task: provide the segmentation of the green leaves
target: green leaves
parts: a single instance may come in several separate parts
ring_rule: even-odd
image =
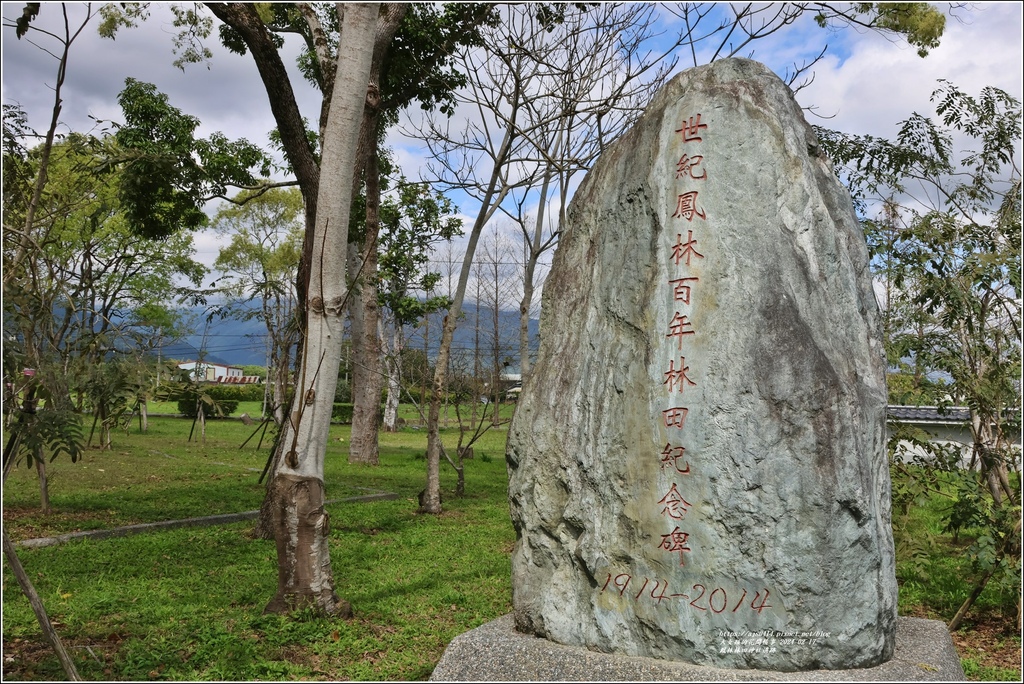
[[[449,303],[447,298],[433,297],[422,301],[407,294],[413,289],[429,293],[440,276],[427,270],[431,245],[449,239],[462,233],[461,220],[456,217],[454,206],[444,195],[432,192],[426,185],[407,183],[403,177],[398,186],[398,197],[383,201],[380,214],[382,225],[378,271],[381,282],[380,293],[381,303],[392,311],[400,325],[413,324],[425,315]]]
[[[860,3],[864,5],[874,4],[877,15],[876,26],[880,28],[903,34],[911,45],[918,47],[918,56],[926,57],[929,50],[937,47],[945,26],[945,17],[939,10],[927,3],[919,2],[888,2],[886,3]]]
[[[81,457],[84,447],[83,429],[80,416],[72,410],[48,408],[34,413],[25,420],[12,427],[12,431],[16,431],[18,453],[11,456],[16,459],[25,456],[27,466],[32,467],[36,456],[45,458],[48,453],[50,462],[65,453],[74,463]]]
[[[1021,176],[1013,161],[1020,140],[1021,104],[999,89],[983,88],[976,99],[943,80],[932,96],[941,124],[915,113],[901,124],[895,141],[823,132],[822,143],[847,179],[862,211],[876,212],[865,224],[876,280],[885,295],[882,301],[886,351],[891,366],[899,371],[890,384],[890,397],[924,399],[933,404],[954,403],[970,408],[971,468],[966,468],[959,453],[945,454],[933,443],[897,431],[892,440],[916,445],[918,452],[929,454],[912,470],[893,462],[894,498],[905,510],[921,491],[939,491],[953,501],[943,512],[944,533],[976,537],[967,552],[979,582],[950,625],[952,630],[990,579],[1002,565],[1019,571],[1019,551],[1007,552],[1009,541],[1020,532],[1019,486],[1010,483],[1020,455],[1011,442],[1021,423],[1021,316],[1020,293]],[[932,386],[941,377],[942,388]]]
[[[22,16],[17,19],[16,24],[16,35],[18,39],[22,38],[28,31],[31,23],[39,13],[41,3],[26,3],[23,9]]]
[[[454,114],[453,92],[466,84],[466,77],[455,66],[455,54],[459,46],[479,45],[481,41],[480,27],[498,20],[493,5],[481,3],[445,3],[441,4],[415,3],[409,8],[389,49],[387,62],[383,65],[381,74],[382,116],[387,126],[397,122],[397,112],[417,101],[426,112],[437,108],[448,117]]]
[[[846,7],[824,3],[818,5],[819,9],[814,19],[821,28],[828,28],[832,22],[844,23],[902,35],[910,45],[918,47],[918,56],[926,57],[929,50],[938,47],[945,25],[945,17],[942,12],[928,3],[920,2],[858,2]]]
[[[117,148],[111,152],[110,163],[121,167],[120,200],[132,230],[142,236],[161,240],[180,230],[194,230],[206,224],[207,218],[201,207],[210,198],[224,195],[228,185],[251,186],[257,184],[252,170],[258,166],[265,176],[269,171],[269,159],[263,151],[245,140],[230,141],[223,134],[215,133],[207,139],[195,138],[195,132],[201,122],[170,105],[167,96],[157,91],[154,85],[129,78],[118,99],[125,117],[125,124],[119,128],[115,136]]]

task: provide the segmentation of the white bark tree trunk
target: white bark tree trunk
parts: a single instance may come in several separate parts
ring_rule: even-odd
[[[306,335],[293,403],[281,431],[281,460],[272,485],[275,489],[274,527],[278,558],[278,590],[265,611],[284,612],[309,605],[328,614],[351,615],[351,606],[336,596],[328,548],[329,522],[324,506],[324,461],[342,347],[347,239],[353,169],[372,56],[379,6],[374,4],[338,4],[342,28],[334,86],[324,135],[310,273],[306,295]]]
[[[389,432],[396,432],[398,428],[397,420],[401,389],[401,355],[404,345],[404,338],[400,324],[396,321],[390,350],[386,349],[384,355],[387,373],[386,398],[383,422],[385,430]],[[383,331],[381,331],[381,337],[383,342]]]

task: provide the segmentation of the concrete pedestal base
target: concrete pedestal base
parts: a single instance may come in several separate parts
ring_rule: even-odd
[[[960,681],[966,679],[954,645],[942,622],[905,617],[898,618],[895,651],[892,660],[877,667],[846,670],[825,670],[794,672],[722,669],[648,658],[604,654],[577,647],[566,646],[515,631],[513,617],[509,614],[461,635],[452,641],[431,676],[431,681],[823,681]]]

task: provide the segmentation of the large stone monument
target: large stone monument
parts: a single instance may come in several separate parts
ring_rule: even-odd
[[[788,671],[872,667],[892,657],[896,625],[896,592],[885,437],[884,355],[865,242],[848,194],[834,176],[788,87],[762,64],[733,58],[683,72],[663,88],[638,123],[602,156],[575,194],[544,291],[539,357],[523,391],[507,441],[511,511],[518,538],[511,561],[516,630],[589,650],[723,667]]]

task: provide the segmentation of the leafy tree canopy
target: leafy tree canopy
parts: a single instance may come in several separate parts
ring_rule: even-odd
[[[120,182],[120,201],[133,232],[148,238],[162,239],[182,229],[196,229],[206,224],[207,218],[201,207],[210,198],[225,197],[227,186],[252,187],[258,183],[252,172],[257,167],[263,175],[269,175],[270,160],[261,149],[243,139],[232,141],[218,131],[206,139],[196,137],[195,132],[200,123],[197,118],[183,113],[169,103],[168,98],[153,85],[129,78],[118,99],[125,118],[125,125],[118,126],[115,136],[116,148],[111,152],[110,163],[122,167]]]
[[[942,123],[915,113],[902,123],[895,141],[869,136],[845,135],[819,129],[822,144],[847,179],[864,212],[881,201],[883,213],[865,222],[879,277],[892,284],[885,314],[894,316],[886,342],[897,357],[913,357],[921,370],[939,372],[950,378],[949,392],[979,415],[986,430],[992,424],[1001,435],[1020,425],[1021,319],[1021,172],[1015,161],[1021,133],[1021,103],[998,88],[984,87],[976,98],[943,80],[931,97]]]
[[[909,44],[918,48],[918,56],[926,57],[929,50],[937,47],[945,27],[945,17],[939,10],[928,3],[918,2],[861,2],[853,4],[851,10],[839,10],[825,3],[815,16],[816,22],[824,28],[829,26],[837,19],[854,24],[903,35]]]

